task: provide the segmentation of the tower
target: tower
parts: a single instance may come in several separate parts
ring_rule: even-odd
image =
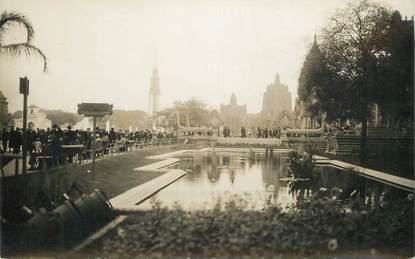
[[[281,82],[280,76],[278,72],[275,77],[274,83],[268,85],[263,95],[263,104],[262,113],[268,120],[272,120],[278,118],[283,111],[292,112],[291,103],[291,94],[286,84],[282,83]]]
[[[151,116],[153,116],[157,111],[158,113],[160,106],[159,108],[160,102],[159,104],[160,94],[159,77],[157,69],[155,67],[152,72],[152,76],[150,81],[149,100],[149,107],[148,111]]]
[[[224,122],[224,126],[230,129],[231,133],[231,136],[240,136],[241,130],[241,128],[246,121],[247,114],[246,109],[246,104],[244,105],[238,105],[237,103],[237,99],[235,93],[232,93],[230,100],[229,105],[221,105],[221,114],[223,118]]]

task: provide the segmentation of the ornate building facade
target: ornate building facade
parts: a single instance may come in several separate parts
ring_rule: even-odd
[[[51,127],[52,125],[51,120],[50,120],[46,118],[46,114],[40,111],[40,108],[34,105],[30,105],[28,108],[27,119],[27,124],[28,128],[37,129],[37,128],[42,129],[46,129]],[[15,127],[23,128],[23,118],[18,118],[20,119],[15,119]]]
[[[6,128],[10,126],[11,119],[11,115],[12,114],[8,113],[8,103],[7,99],[0,89],[0,129]]]
[[[325,121],[325,113],[319,113],[318,116],[313,116],[313,115],[309,110],[309,104],[299,100],[300,99],[296,99],[296,101],[293,115],[294,117],[294,124],[296,128],[307,129],[313,129],[317,128],[324,127]]]
[[[277,119],[283,111],[290,113],[292,112],[291,92],[289,92],[287,85],[281,83],[279,74],[277,72],[274,83],[268,85],[263,95],[263,99],[262,114],[263,118],[267,121],[273,121]]]
[[[150,81],[149,100],[148,106],[149,104],[148,112],[150,116],[152,116],[157,112],[160,110],[160,91],[159,78],[158,71],[155,67],[152,72],[152,76]]]
[[[247,117],[247,113],[246,104],[244,105],[238,105],[237,102],[236,95],[233,93],[231,96],[229,105],[221,105],[221,113],[224,124],[225,127],[229,128],[231,132],[231,136],[237,137],[236,136],[241,136],[241,128],[245,122]]]

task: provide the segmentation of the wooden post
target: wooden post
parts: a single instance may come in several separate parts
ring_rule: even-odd
[[[23,94],[23,135],[22,156],[22,174],[26,174],[27,160],[27,156],[26,158],[27,152],[27,96],[29,93],[29,81],[26,76],[25,78],[20,78],[20,93]]]
[[[92,146],[92,177],[94,181],[95,179],[95,145],[96,135],[95,131],[96,125],[96,116],[94,116],[93,119],[93,128],[92,135],[93,133]]]
[[[91,145],[92,147],[91,153],[92,152],[92,173],[93,181],[95,178],[95,153],[96,151],[95,146],[96,134],[95,130],[96,126],[96,121],[98,117],[102,117],[106,115],[111,115],[112,113],[113,106],[109,104],[105,103],[81,103],[83,104],[78,104],[78,114],[82,114],[88,117],[93,117],[93,129],[92,131],[93,137]]]

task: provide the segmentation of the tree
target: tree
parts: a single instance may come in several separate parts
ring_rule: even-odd
[[[175,108],[175,107],[171,108],[167,108],[161,111],[156,114],[157,120],[159,124],[159,126],[166,128],[173,128],[176,130],[178,129],[177,116],[177,112]]]
[[[320,49],[317,43],[316,34],[314,37],[314,42],[309,52],[306,56],[300,74],[298,81],[298,94],[300,102],[304,105],[305,109],[312,114],[313,117],[319,116],[321,112],[321,104],[318,100],[317,92],[319,89],[319,85],[322,77],[324,77],[326,72],[326,66],[324,63],[324,59]]]
[[[372,101],[372,93],[375,92],[376,83],[379,79],[379,58],[386,53],[381,43],[388,31],[391,12],[384,7],[366,0],[361,0],[348,3],[347,7],[338,11],[335,15],[331,17],[329,23],[323,30],[323,38],[321,46],[327,73],[321,78],[319,86],[320,88],[317,92],[318,98],[322,105],[326,109],[333,109],[335,110],[328,119],[333,119],[332,115],[334,114],[343,118],[354,119],[361,122],[362,126],[360,149],[360,159],[363,164],[367,164],[367,125],[369,114],[369,105]]]
[[[60,126],[66,123],[69,123],[70,125],[74,125],[81,120],[82,120],[83,116],[75,113],[67,112],[60,110],[49,110],[41,109],[40,111],[46,114],[46,118],[50,120],[51,120],[52,125],[56,125]]]
[[[191,126],[197,127],[206,126],[209,124],[209,112],[206,107],[206,105],[204,102],[194,98],[192,98],[184,102],[184,108],[186,109],[186,113],[189,119],[190,125]]]
[[[43,52],[39,49],[31,44],[34,37],[34,30],[29,20],[24,16],[20,14],[12,12],[8,12],[4,11],[0,16],[0,55],[7,54],[14,56],[16,55],[20,55],[23,53],[29,56],[34,55],[38,55],[42,57],[44,66],[43,67],[44,73],[47,69],[47,59]],[[27,33],[27,36],[25,42],[14,43],[6,44],[2,42],[3,36],[11,28],[13,23],[15,23],[24,27]]]
[[[408,125],[412,125],[413,119],[414,75],[414,33],[413,20],[409,21],[402,20],[400,13],[396,10],[391,16],[389,29],[384,41],[385,55],[382,55],[379,61],[381,69],[379,84],[379,90],[375,96],[377,102],[382,104],[383,111],[389,125],[402,126],[400,122],[409,122]],[[390,119],[395,117],[395,123]]]
[[[130,111],[122,110],[113,110],[113,114],[104,117],[101,123],[101,127],[105,127],[106,121],[110,121],[111,125],[115,125],[117,129],[125,130],[129,130],[130,126],[134,131],[135,128],[142,129],[146,129],[151,128],[151,122],[148,117],[148,116],[144,111],[138,110],[128,110]]]
[[[194,127],[211,126],[211,118],[216,114],[214,114],[206,108],[206,104],[204,102],[194,98],[192,98],[183,102],[181,101],[175,101],[173,108],[168,108],[161,111],[157,113],[156,117],[158,117],[160,123],[165,127],[172,127],[177,128],[185,126]]]

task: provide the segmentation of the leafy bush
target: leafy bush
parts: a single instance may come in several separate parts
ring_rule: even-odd
[[[177,206],[173,209],[167,209],[158,203],[154,205],[153,209],[138,216],[130,216],[125,223],[110,233],[101,241],[98,253],[105,256],[126,257],[135,256],[169,258],[176,256],[230,257],[230,258],[246,256],[258,257],[266,255],[289,254],[330,254],[334,251],[338,252],[377,248],[388,249],[402,255],[413,255],[414,243],[414,225],[413,195],[408,198],[387,202],[386,200],[374,206],[368,207],[363,200],[341,201],[335,198],[336,191],[324,192],[286,208],[271,205],[260,211],[247,210],[236,202],[227,203],[224,207],[219,204],[213,209],[193,212],[186,211]]]
[[[314,166],[313,161],[313,155],[311,152],[307,152],[299,150],[294,150],[289,153],[288,162],[288,173],[289,175],[295,177],[293,178],[306,179],[311,179],[313,176],[313,170]]]

